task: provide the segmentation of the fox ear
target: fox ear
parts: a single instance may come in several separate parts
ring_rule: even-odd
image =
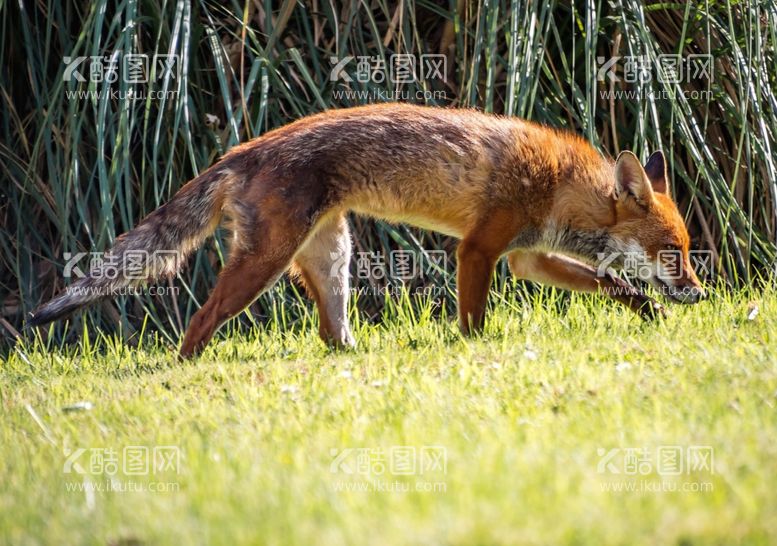
[[[638,158],[631,151],[623,151],[618,155],[615,166],[615,195],[616,199],[623,199],[629,196],[634,198],[638,204],[646,204],[652,199],[653,191],[649,180]]]
[[[651,183],[653,191],[657,193],[663,193],[669,196],[669,191],[668,178],[665,157],[662,151],[660,150],[653,153],[649,158],[647,162],[644,166],[644,171]]]

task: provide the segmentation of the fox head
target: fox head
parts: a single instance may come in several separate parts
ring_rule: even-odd
[[[653,153],[644,167],[632,152],[622,152],[617,158],[614,169],[615,189],[613,197],[615,201],[616,223],[610,228],[610,236],[618,242],[618,246],[639,256],[639,267],[635,268],[638,277],[649,283],[663,295],[674,301],[682,303],[695,303],[705,297],[705,293],[694,271],[689,258],[690,239],[684,222],[670,194],[665,159],[663,153],[659,151]]]

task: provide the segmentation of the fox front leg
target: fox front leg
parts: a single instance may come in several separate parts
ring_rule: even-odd
[[[598,275],[596,269],[584,263],[562,255],[528,251],[514,251],[508,255],[508,262],[511,272],[518,278],[542,283],[570,290],[585,292],[597,292],[623,304],[644,319],[649,320],[666,316],[664,307],[635,287],[607,272],[604,276]]]

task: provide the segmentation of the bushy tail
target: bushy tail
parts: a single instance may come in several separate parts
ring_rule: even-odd
[[[219,223],[226,189],[232,174],[222,161],[212,167],[180,189],[172,199],[151,213],[134,229],[120,236],[111,250],[104,256],[100,266],[69,286],[66,291],[43,305],[32,313],[25,327],[37,326],[57,320],[96,300],[113,295],[123,288],[175,274],[187,255],[202,244],[207,237],[214,232]]]

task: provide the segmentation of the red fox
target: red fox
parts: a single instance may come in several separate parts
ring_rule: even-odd
[[[193,315],[179,352],[186,358],[199,353],[223,323],[243,310],[289,269],[300,278],[319,309],[321,338],[336,346],[354,346],[347,315],[348,269],[332,267],[334,257],[350,259],[351,243],[346,215],[348,211],[441,232],[459,238],[457,284],[459,322],[464,335],[479,331],[483,325],[488,291],[497,260],[505,254],[514,276],[574,290],[604,293],[646,318],[664,312],[660,305],[608,271],[600,275],[593,266],[606,254],[643,253],[648,265],[643,278],[676,302],[694,303],[705,295],[689,261],[689,234],[668,189],[665,160],[661,151],[653,154],[644,167],[632,152],[622,152],[614,162],[601,156],[588,142],[573,134],[515,118],[490,115],[475,111],[394,103],[328,111],[298,120],[232,149],[219,161],[187,184],[168,202],[147,216],[136,228],[118,238],[110,253],[121,264],[129,251],[144,250],[154,257],[145,264],[144,277],[148,280],[175,273],[180,261],[154,255],[153,250],[176,250],[181,257],[195,249],[227,218],[233,234],[230,256],[207,302]],[[68,290],[33,312],[28,326],[48,323],[133,282],[121,274],[112,278],[92,274],[71,285]],[[675,275],[666,274],[671,265],[660,257],[662,249],[676,251]],[[623,267],[623,258],[617,257],[609,266]]]

